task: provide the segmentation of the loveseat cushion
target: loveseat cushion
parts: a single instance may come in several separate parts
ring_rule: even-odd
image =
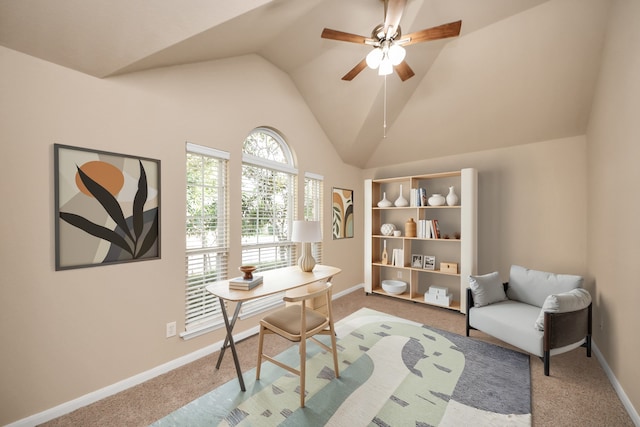
[[[524,267],[513,265],[510,270],[509,284],[507,294],[509,299],[522,302],[533,306],[542,307],[546,299],[549,295],[567,292],[577,288],[581,288],[583,283],[583,277],[575,275],[558,274],[528,269]]]
[[[575,311],[583,309],[589,306],[592,301],[591,297],[588,291],[579,287],[568,292],[549,295],[545,300],[534,326],[540,331],[544,331],[544,313],[547,312],[561,313]]]
[[[498,272],[495,272],[478,276],[469,276],[469,282],[473,297],[474,305],[476,307],[482,307],[496,302],[503,301],[507,299],[502,282],[501,281]]]
[[[537,317],[540,310],[539,307],[534,306],[510,300],[501,302],[478,308],[472,307],[468,313],[470,326],[534,355],[543,356],[543,332],[539,331],[531,326]]]

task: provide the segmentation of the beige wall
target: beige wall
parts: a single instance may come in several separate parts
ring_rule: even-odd
[[[165,339],[165,323],[177,320],[179,331],[184,329],[185,140],[231,152],[232,258],[231,269],[240,265],[240,202],[239,195],[241,141],[256,126],[269,125],[281,131],[293,149],[301,177],[307,170],[324,176],[324,262],[344,268],[334,281],[338,292],[362,282],[362,232],[357,228],[355,238],[331,241],[330,193],[333,186],[355,189],[357,199],[362,197],[361,170],[343,164],[289,78],[257,55],[216,62],[177,67],[100,80],[0,47],[0,122],[3,165],[0,169],[0,184],[2,199],[0,256],[2,291],[0,299],[0,425],[30,416],[133,376],[215,343],[223,337],[220,331],[187,341],[177,338]],[[161,227],[162,259],[128,264],[54,272],[53,169],[53,143],[65,144],[161,159]],[[252,322],[245,322],[240,327],[254,326]]]
[[[586,253],[587,229],[585,212],[587,200],[586,189],[586,148],[584,136],[564,139],[409,163],[382,169],[365,170],[365,177],[377,178],[446,171],[472,167],[478,169],[478,274],[499,271],[504,281],[508,280],[510,265],[516,264],[542,270],[583,275],[586,271],[585,257]]]
[[[588,272],[595,284],[594,338],[613,373],[636,410],[640,412],[640,368],[637,362],[640,351],[640,340],[638,330],[640,314],[637,303],[640,299],[640,247],[639,243],[640,229],[640,67],[640,3],[636,0],[618,0],[613,3],[600,76],[587,135],[588,142],[589,196],[588,213],[589,221]]]

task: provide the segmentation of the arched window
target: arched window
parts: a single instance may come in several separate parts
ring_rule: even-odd
[[[253,130],[246,138],[243,145],[243,161],[249,163],[270,165],[276,168],[281,168],[284,170],[297,173],[294,168],[293,156],[288,146],[282,137],[275,131],[269,128],[261,127]]]
[[[297,171],[294,165],[292,153],[281,135],[269,128],[260,127],[253,130],[246,138],[243,144],[242,185],[242,265],[256,265],[257,272],[294,265],[296,261],[296,245],[290,240],[292,223],[295,218],[295,209],[297,197]],[[245,316],[281,303],[282,299],[281,294],[244,303],[241,314]]]

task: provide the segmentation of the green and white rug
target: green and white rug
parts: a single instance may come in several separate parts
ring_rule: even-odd
[[[364,308],[336,323],[336,331],[338,338],[340,377],[335,379],[331,355],[312,343],[308,345],[306,407],[299,409],[299,378],[267,362],[263,364],[260,381],[255,382],[255,368],[244,373],[247,392],[241,392],[236,378],[152,424],[159,427],[175,426],[422,426],[531,426],[531,409],[529,356],[521,353],[433,328],[391,315]],[[296,364],[298,357],[296,345],[277,356],[285,362]]]

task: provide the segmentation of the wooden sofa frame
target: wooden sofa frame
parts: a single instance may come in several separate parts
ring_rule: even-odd
[[[549,377],[551,350],[569,345],[578,341],[584,337],[585,341],[581,346],[586,348],[587,357],[591,357],[592,317],[592,303],[589,306],[577,311],[560,313],[545,312],[544,319],[543,349],[544,355],[540,358],[544,364],[544,375]],[[471,289],[467,287],[466,310],[466,335],[468,338],[471,329],[478,330],[469,324],[469,310],[475,306]],[[508,287],[508,282],[503,284],[506,295]]]

